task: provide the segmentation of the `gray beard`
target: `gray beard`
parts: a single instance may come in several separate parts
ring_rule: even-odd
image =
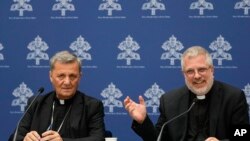
[[[214,80],[214,76],[213,76],[207,81],[208,83],[208,85],[202,88],[197,89],[190,84],[185,78],[185,81],[186,85],[190,91],[199,96],[201,95],[205,95],[209,92],[213,85]]]

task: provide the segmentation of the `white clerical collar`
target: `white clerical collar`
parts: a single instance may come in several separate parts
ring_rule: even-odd
[[[205,95],[197,95],[197,99],[200,100],[202,100],[206,98]]]
[[[63,100],[59,99],[59,103],[62,105],[66,104],[65,103],[65,100]]]

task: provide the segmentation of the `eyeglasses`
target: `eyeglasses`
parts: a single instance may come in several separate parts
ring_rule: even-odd
[[[189,69],[183,72],[189,77],[193,77],[195,74],[196,73],[200,74],[201,75],[205,75],[210,68],[211,67],[199,67],[201,68],[193,69]]]

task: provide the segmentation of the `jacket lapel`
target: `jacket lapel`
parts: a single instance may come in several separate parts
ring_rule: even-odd
[[[187,88],[185,86],[183,93],[182,91],[182,95],[180,101],[182,101],[182,104],[180,104],[180,111],[182,111],[183,112],[188,110],[189,106],[188,107],[189,103],[189,92]],[[188,114],[187,112],[184,116],[183,114],[182,120],[183,118],[182,127],[184,127],[177,130],[176,131],[180,132],[178,133],[183,133],[183,135],[181,139],[181,141],[184,141],[185,139],[185,138],[187,131],[188,115]]]
[[[40,107],[40,111],[37,112],[36,117],[33,118],[37,121],[35,121],[34,125],[37,124],[37,127],[34,127],[41,133],[42,133],[47,130],[48,126],[50,123],[52,109],[52,105],[54,97],[54,94],[48,94],[48,97],[41,100],[43,101],[39,102],[41,103]],[[38,121],[43,121],[41,122],[36,122]]]
[[[82,111],[86,109],[80,105],[84,105],[83,103],[84,101],[82,97],[80,96],[78,92],[76,92],[76,95],[72,104],[72,107],[70,117],[69,117],[71,125],[70,126],[74,129],[78,128],[80,121],[82,116],[86,116],[81,114],[86,113]]]
[[[210,136],[215,136],[216,132],[216,127],[218,120],[219,113],[218,115],[219,111],[220,113],[221,98],[221,94],[219,85],[215,80],[214,85],[214,89],[211,94],[209,110],[209,128]]]

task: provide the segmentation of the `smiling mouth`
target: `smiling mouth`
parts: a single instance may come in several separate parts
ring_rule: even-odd
[[[202,84],[202,87],[205,83],[205,81],[200,81],[198,82],[194,82],[192,83],[196,86],[201,86]]]

